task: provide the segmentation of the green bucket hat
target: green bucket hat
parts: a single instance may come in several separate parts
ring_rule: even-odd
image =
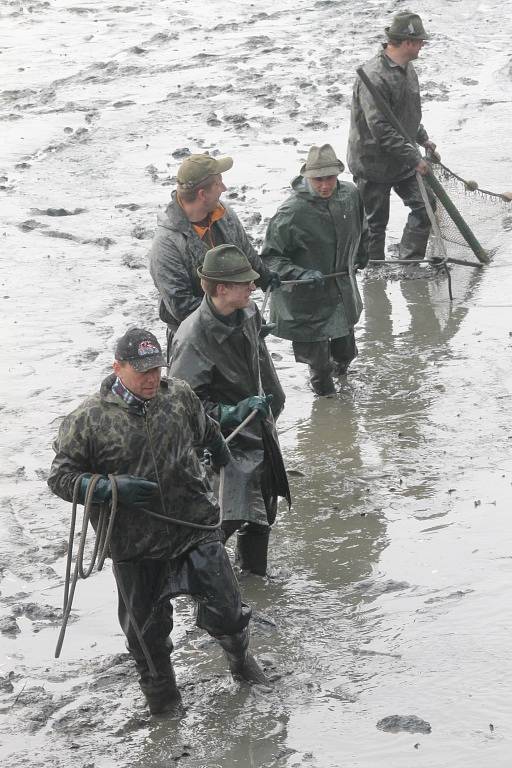
[[[330,144],[325,144],[320,147],[314,145],[310,148],[306,162],[300,169],[300,175],[306,178],[313,178],[337,175],[344,170],[344,165],[336,156],[335,152]]]
[[[186,189],[192,189],[210,176],[221,174],[230,169],[233,164],[233,159],[230,157],[215,158],[207,154],[192,154],[185,159],[179,167],[177,174],[177,180],[179,185]]]
[[[385,28],[386,35],[389,39],[404,40],[428,40],[432,36],[425,32],[420,15],[407,11],[403,11],[395,15],[390,26]]]
[[[245,254],[236,246],[227,244],[223,244],[215,247],[206,252],[203,266],[197,268],[197,274],[202,278],[224,283],[235,283],[252,282],[260,277],[259,273],[252,269],[251,265]]]

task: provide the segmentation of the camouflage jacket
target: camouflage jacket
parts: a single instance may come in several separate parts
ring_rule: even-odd
[[[149,255],[150,273],[161,297],[160,316],[173,332],[184,319],[200,305],[203,294],[196,268],[202,265],[206,251],[210,248],[209,244],[201,239],[176,200],[176,193],[173,192],[172,199],[164,213],[159,215],[157,228]],[[253,267],[260,275],[257,285],[265,290],[270,279],[268,272],[251,243],[239,219],[231,208],[224,204],[225,216],[215,222],[222,234],[223,242],[237,246],[247,256]]]
[[[331,197],[325,200],[315,194],[303,176],[298,176],[292,183],[293,194],[282,205],[269,223],[262,254],[269,268],[277,271],[284,281],[300,279],[305,270],[314,269],[324,273],[347,272],[340,277],[326,280],[321,285],[307,284],[280,287],[271,293],[271,321],[277,324],[274,335],[295,341],[318,341],[346,336],[360,318],[362,303],[355,275],[355,269],[365,267],[368,260],[362,202],[356,188],[352,183],[339,181]]]
[[[197,451],[211,444],[219,434],[219,425],[206,414],[199,399],[184,381],[163,381],[156,397],[146,403],[142,413],[137,407],[130,406],[110,390],[116,376],[112,375],[103,381],[99,392],[88,398],[63,420],[54,444],[55,456],[48,481],[50,489],[64,500],[71,501],[76,478],[83,472],[105,475],[131,474],[157,483],[156,464],[166,506],[164,512],[158,496],[153,508],[154,512],[197,523],[211,525],[218,521],[218,507],[203,465],[199,460]],[[206,539],[219,538],[219,533],[185,527],[165,522],[119,504],[111,545],[112,556],[115,561],[139,558],[174,558]]]
[[[219,404],[235,405],[245,398],[263,393],[260,371],[258,335],[261,325],[261,317],[255,303],[240,311],[241,321],[239,325],[226,325],[212,310],[206,296],[198,309],[181,324],[173,339],[172,347],[171,376],[185,379],[204,403],[205,410],[215,418],[219,418]],[[225,471],[223,504],[223,519],[239,519],[262,524],[273,523],[276,511],[277,495],[289,499],[289,489],[273,417],[269,415],[266,420],[253,419],[230,443],[232,458]]]
[[[405,139],[378,109],[371,94],[358,76],[354,85],[351,112],[351,120],[346,161],[354,177],[380,182],[396,183],[412,174],[421,157],[419,150]],[[365,72],[412,140],[423,146],[428,139],[428,135],[421,123],[422,114],[418,78],[412,63],[407,64],[405,68],[395,63],[386,55],[384,47],[364,65]]]

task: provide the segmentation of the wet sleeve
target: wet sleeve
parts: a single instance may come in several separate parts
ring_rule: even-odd
[[[183,380],[187,383],[202,403],[206,413],[218,421],[219,413],[219,403],[214,400],[211,391],[211,384],[213,372],[213,366],[209,359],[191,342],[176,335],[173,340],[171,351],[171,364],[169,370],[169,375],[174,378]]]
[[[244,228],[236,215],[232,210],[231,212],[235,218],[239,237],[240,247],[247,257],[253,268],[258,272],[260,276],[256,283],[257,286],[265,291],[271,279],[270,271],[259,256],[254,247]]]
[[[63,420],[57,437],[53,444],[53,448],[56,454],[51,466],[50,473],[47,483],[54,494],[67,501],[72,501],[74,485],[78,476],[85,472],[93,472],[91,457],[91,442],[88,432],[86,415],[82,413],[77,419],[72,413]]]
[[[429,139],[428,133],[427,132],[423,125],[422,126],[421,122],[418,128],[416,139],[417,143],[421,146],[424,146]]]
[[[219,423],[207,413],[202,401],[194,391],[188,386],[186,386],[187,407],[190,415],[190,421],[193,432],[194,442],[198,447],[206,447],[213,448],[217,453],[224,443],[224,439],[221,434]]]
[[[366,267],[369,261],[368,244],[368,229],[367,222],[361,197],[358,192],[357,194],[359,209],[359,213],[361,232],[357,255],[356,258],[356,267],[362,269]]]
[[[202,297],[195,297],[189,273],[182,254],[177,244],[170,237],[161,237],[155,243],[150,253],[150,268],[151,274],[167,311],[180,323],[200,305]]]
[[[300,279],[306,269],[294,263],[294,215],[290,212],[281,210],[276,213],[269,223],[266,234],[262,253],[262,257],[266,265],[272,270],[276,271],[283,280],[289,280]]]
[[[406,140],[386,118],[376,105],[372,95],[366,86],[361,82],[359,86],[359,105],[368,126],[370,133],[383,150],[415,168],[422,156],[415,146]],[[390,107],[393,108],[392,94],[389,84],[385,78],[373,78],[369,76],[375,88]]]

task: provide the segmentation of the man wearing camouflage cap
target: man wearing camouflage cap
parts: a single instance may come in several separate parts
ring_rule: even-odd
[[[160,380],[165,360],[157,338],[146,329],[130,328],[117,342],[112,373],[103,380],[100,389],[64,418],[54,445],[56,453],[47,482],[53,493],[70,502],[76,490],[80,503],[84,503],[94,473],[91,521],[97,523],[100,504],[110,502],[117,487],[118,506],[109,549],[119,593],[118,617],[139,674],[139,682],[152,714],[181,713],[181,700],[170,659],[172,647],[168,637],[173,625],[170,597],[188,593],[198,601],[197,623],[220,643],[227,655],[232,674],[252,682],[263,682],[267,680],[248,650],[250,609],[242,603],[239,588],[223,545],[223,535],[218,525],[219,511],[206,470],[198,456],[198,449],[208,448],[213,466],[218,470],[230,462],[230,452],[216,422],[206,414],[199,399],[184,381]],[[140,632],[157,674],[152,674],[137,628]]]
[[[177,171],[177,187],[164,213],[159,215],[157,228],[149,256],[151,276],[160,294],[160,317],[167,324],[169,348],[174,333],[182,321],[201,304],[203,292],[197,270],[202,264],[207,250],[222,244],[236,245],[247,257],[252,267],[260,274],[255,284],[264,290],[279,284],[279,277],[264,266],[235,212],[228,205],[220,202],[220,197],[226,189],[221,175],[233,166],[232,157],[214,157],[207,154],[192,154],[183,161]],[[284,406],[285,396],[263,339],[260,343],[261,373],[266,389],[273,394],[272,410],[276,418]]]
[[[226,539],[237,530],[237,559],[241,569],[262,576],[266,574],[270,529],[276,517],[278,496],[285,497],[290,504],[290,493],[271,408],[271,394],[265,388],[260,376],[259,342],[261,316],[251,296],[259,276],[245,255],[234,245],[220,245],[208,251],[198,273],[205,295],[199,307],[183,321],[173,338],[170,371],[171,376],[187,381],[203,403],[207,413],[219,422],[224,435],[228,435],[255,410],[253,418],[230,442],[232,460],[225,470],[223,500],[223,528]]]
[[[395,15],[390,26],[385,29],[388,40],[364,66],[364,70],[372,83],[415,143],[411,144],[404,138],[379,110],[370,92],[358,77],[354,83],[347,161],[363,201],[369,229],[369,259],[382,261],[385,257],[385,236],[389,217],[390,193],[392,188],[410,210],[399,247],[400,258],[411,259],[424,258],[430,230],[430,223],[416,178],[416,172],[425,175],[428,171],[428,166],[416,145],[435,152],[436,145],[430,140],[421,122],[422,115],[418,79],[412,62],[418,58],[421,49],[430,36],[426,33],[420,16],[408,10]]]

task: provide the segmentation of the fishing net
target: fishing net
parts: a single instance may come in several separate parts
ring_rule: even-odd
[[[484,250],[488,251],[497,227],[497,218],[505,212],[512,213],[510,197],[506,194],[502,194],[479,188],[477,182],[464,179],[442,163],[431,163],[432,172],[441,184],[460,215]],[[432,228],[426,255],[430,259],[439,259],[445,256],[477,262],[477,258],[468,242],[459,229],[441,201],[437,197],[435,215],[443,243],[439,241],[438,234]]]

